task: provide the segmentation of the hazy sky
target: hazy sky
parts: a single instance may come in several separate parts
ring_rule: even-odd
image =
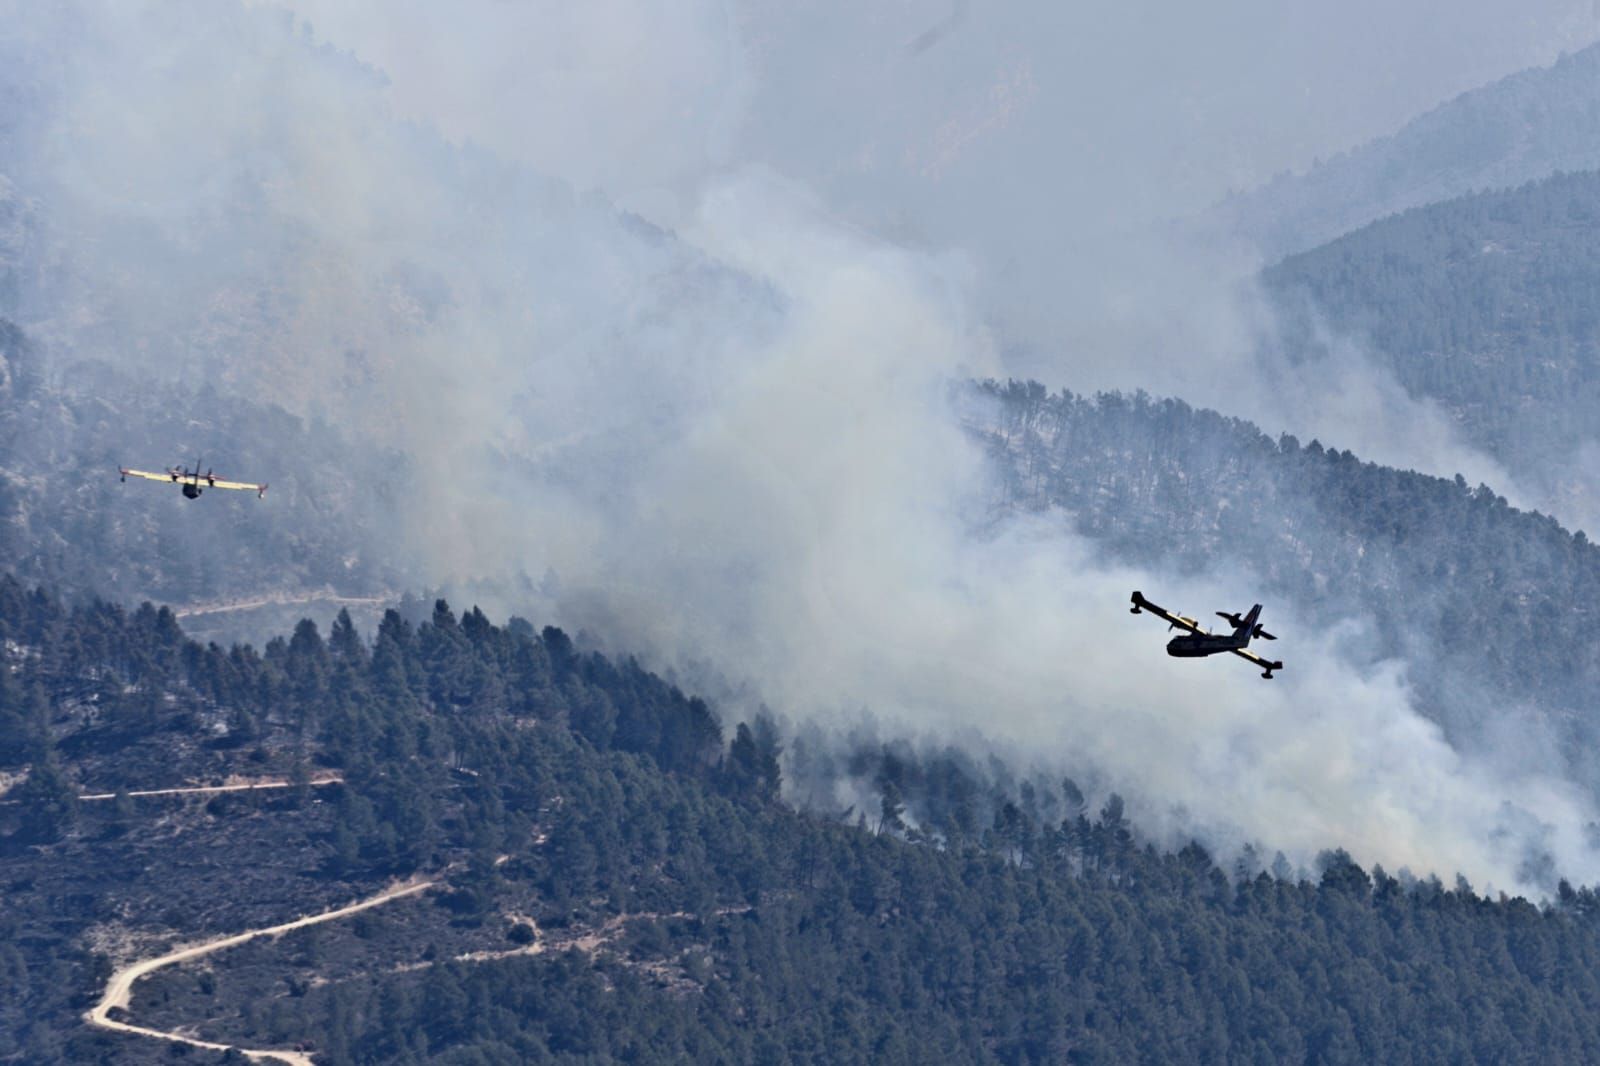
[[[1213,3],[983,3],[952,0],[793,3],[788,0],[599,0],[584,4],[487,0],[444,6],[412,0],[291,0],[318,38],[351,51],[391,76],[394,106],[443,130],[624,199],[671,195],[687,182],[734,163],[765,162],[878,223],[903,222],[943,241],[982,240],[976,230],[1002,202],[1052,230],[1054,219],[1135,221],[1192,212],[1223,194],[1378,136],[1457,93],[1592,42],[1600,33],[1600,16],[1592,0],[1300,3],[1277,0],[1219,0]]]

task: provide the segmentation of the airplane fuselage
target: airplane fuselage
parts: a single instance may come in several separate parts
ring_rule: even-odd
[[[1167,654],[1174,657],[1201,657],[1233,651],[1244,647],[1245,643],[1230,635],[1186,635],[1172,638],[1167,645]]]

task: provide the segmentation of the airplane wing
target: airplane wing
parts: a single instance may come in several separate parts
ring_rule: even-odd
[[[1233,653],[1250,661],[1264,670],[1264,676],[1270,678],[1272,671],[1283,669],[1283,662],[1269,660],[1247,649],[1232,649]]]
[[[1175,614],[1144,598],[1140,592],[1136,591],[1132,593],[1131,601],[1134,605],[1131,613],[1139,613],[1141,609],[1149,611],[1168,621],[1174,626],[1196,634],[1204,634],[1205,630],[1200,627],[1198,620]]]
[[[263,494],[267,486],[263,484],[248,483],[218,479],[208,481],[202,478],[205,487],[224,489],[256,491]]]
[[[150,472],[119,467],[119,473],[124,479],[129,476],[162,482],[171,483],[177,480],[170,473],[162,472]]]

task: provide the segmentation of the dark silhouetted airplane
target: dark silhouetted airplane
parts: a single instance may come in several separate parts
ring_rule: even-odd
[[[1238,613],[1215,612],[1233,627],[1232,633],[1214,634],[1200,628],[1198,620],[1170,612],[1148,600],[1138,591],[1133,591],[1131,613],[1138,614],[1144,609],[1168,621],[1174,627],[1186,630],[1188,634],[1172,638],[1167,645],[1168,654],[1175,657],[1202,657],[1229,651],[1263,668],[1262,678],[1271,679],[1274,671],[1283,669],[1283,662],[1266,659],[1247,649],[1252,638],[1271,640],[1277,639],[1257,623],[1262,607],[1257,603],[1242,618]]]

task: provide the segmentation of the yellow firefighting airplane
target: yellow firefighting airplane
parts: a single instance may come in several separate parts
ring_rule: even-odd
[[[179,464],[162,472],[151,472],[119,467],[119,473],[124,483],[129,476],[155,481],[179,484],[183,495],[189,499],[197,499],[205,488],[257,491],[259,499],[263,497],[268,485],[232,481],[219,478],[208,468],[205,473],[201,474],[199,462],[192,471]]]
[[[1253,637],[1269,640],[1277,639],[1257,623],[1262,607],[1258,603],[1243,617],[1236,613],[1215,612],[1234,627],[1232,634],[1213,634],[1200,628],[1198,620],[1170,612],[1148,600],[1138,591],[1134,591],[1131,598],[1133,615],[1145,609],[1168,621],[1174,627],[1186,630],[1190,634],[1173,638],[1167,645],[1167,654],[1177,657],[1200,657],[1229,651],[1265,669],[1262,678],[1271,679],[1274,671],[1283,669],[1283,662],[1268,660],[1246,648]]]

